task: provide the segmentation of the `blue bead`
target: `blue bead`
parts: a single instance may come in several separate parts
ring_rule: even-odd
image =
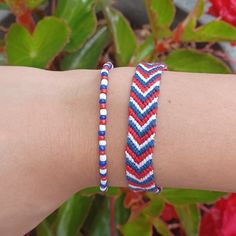
[[[105,131],[98,131],[98,135],[101,136],[105,136]]]
[[[102,188],[106,188],[107,186],[107,184],[104,184],[100,183],[100,185]]]
[[[107,116],[106,118],[106,115],[100,115],[100,119],[102,120],[106,120]]]
[[[101,145],[99,145],[99,150],[101,151],[105,151],[105,146]]]
[[[102,72],[101,75],[104,76],[108,76],[108,73],[106,72]]]
[[[105,161],[99,161],[99,165],[102,166],[106,166],[107,162]]]
[[[107,65],[109,69],[112,69],[113,65],[111,62],[108,62],[104,65]]]
[[[106,103],[106,99],[99,99],[99,103],[102,104]]]
[[[100,85],[100,90],[105,89],[107,89],[107,86],[105,85]]]

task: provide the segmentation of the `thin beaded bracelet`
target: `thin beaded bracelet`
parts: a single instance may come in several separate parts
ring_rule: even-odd
[[[106,130],[107,111],[106,107],[107,93],[108,83],[108,79],[109,71],[113,68],[113,64],[110,62],[108,62],[103,65],[100,75],[101,75],[100,89],[99,102],[99,110],[100,108],[99,115],[99,121],[98,138],[99,158],[99,164],[100,184],[100,190],[105,193],[108,189],[107,178],[107,166],[106,145],[106,140],[105,138]]]
[[[125,151],[126,169],[126,178],[130,189],[136,192],[141,191],[146,191],[153,192],[158,194],[162,191],[162,187],[158,186],[155,182],[153,165],[152,160],[153,152],[155,141],[155,137],[157,118],[158,100],[160,89],[160,83],[162,71],[167,69],[166,65],[158,63],[139,63],[136,68],[131,87],[129,105],[128,111],[129,115],[128,120],[128,130],[127,143]]]

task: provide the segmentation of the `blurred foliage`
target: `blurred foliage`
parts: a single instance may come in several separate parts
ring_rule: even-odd
[[[65,45],[64,50],[69,51],[74,51],[79,49],[93,33],[95,31],[96,27],[96,18],[94,6],[95,4],[95,0],[78,0],[74,1],[70,0],[61,0],[57,1],[57,6],[55,12],[55,16],[65,20],[68,24],[70,28],[72,33],[70,37],[70,41]]]
[[[53,70],[66,70],[83,68],[94,69],[110,58],[116,66],[134,66],[141,61],[161,61],[166,63],[170,70],[179,71],[217,73],[230,73],[231,69],[228,65],[227,57],[222,51],[218,52],[214,49],[215,43],[223,41],[236,42],[236,28],[228,23],[218,19],[199,26],[198,21],[204,13],[204,0],[198,0],[197,4],[182,22],[178,22],[176,28],[172,27],[175,16],[176,8],[172,0],[145,0],[146,10],[150,25],[134,30],[120,11],[114,9],[110,0],[60,0],[56,1],[38,0],[6,0],[0,2],[0,9],[9,11],[9,15],[15,15],[15,21],[8,27],[4,27],[0,29],[5,36],[0,45],[0,64],[28,66]],[[124,188],[110,188],[107,193],[101,194],[96,187],[82,190],[73,196],[39,225],[34,231],[32,235],[40,236],[117,235],[134,236],[138,235],[147,236],[160,234],[166,236],[173,235],[173,231],[168,224],[173,223],[179,223],[179,230],[186,235],[198,235],[201,217],[200,208],[204,204],[212,204],[227,193],[186,189],[173,189],[167,188],[158,196],[148,193],[133,193]],[[175,219],[170,221],[166,215],[166,209],[171,206]]]
[[[12,65],[16,65],[23,66],[25,65],[34,67],[43,68],[62,50],[69,41],[70,33],[70,28],[62,20],[52,16],[53,17],[46,17],[39,22],[35,28],[33,34],[30,34],[28,30],[23,26],[19,24],[12,24],[6,37],[6,52],[8,56],[8,63]]]

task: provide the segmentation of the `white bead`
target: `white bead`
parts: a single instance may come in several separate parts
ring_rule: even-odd
[[[107,169],[99,169],[100,174],[106,174],[107,173]]]
[[[107,180],[101,180],[100,183],[105,185],[106,183],[107,185]]]
[[[106,131],[106,126],[104,125],[99,125],[99,131]]]
[[[107,187],[101,187],[100,185],[100,190],[103,192],[107,191]]]
[[[100,109],[100,115],[107,115],[107,109]]]
[[[107,159],[106,155],[100,155],[99,157],[100,161],[106,161]]]
[[[102,79],[101,81],[101,85],[106,85],[107,87],[108,83],[108,80],[106,79]]]
[[[105,93],[101,93],[99,97],[101,99],[106,99],[106,94]]]
[[[106,144],[106,140],[100,140],[99,143],[99,145],[105,146]]]

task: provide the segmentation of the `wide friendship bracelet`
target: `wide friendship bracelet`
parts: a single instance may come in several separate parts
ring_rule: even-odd
[[[128,111],[128,130],[127,143],[125,151],[126,169],[126,178],[130,189],[134,191],[147,191],[154,192],[159,194],[163,188],[155,184],[154,172],[152,160],[155,141],[155,136],[157,120],[158,101],[160,89],[160,84],[162,72],[167,69],[166,65],[158,63],[141,63],[137,65],[133,79],[130,92],[130,97]]]
[[[100,75],[101,79],[100,84],[99,105],[99,120],[98,139],[99,159],[99,165],[100,185],[100,189],[103,193],[104,192],[108,190],[107,170],[107,166],[106,145],[106,131],[107,111],[106,105],[107,97],[107,93],[108,85],[109,79],[108,81],[109,71],[113,68],[113,64],[110,62],[108,62],[103,65]]]

